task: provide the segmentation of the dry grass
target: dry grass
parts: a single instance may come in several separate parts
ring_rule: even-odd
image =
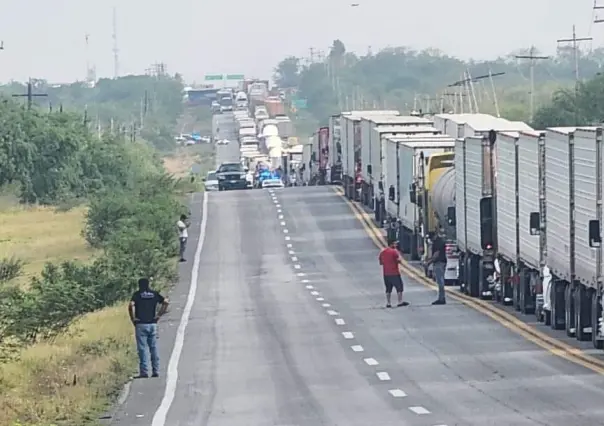
[[[214,167],[214,148],[213,144],[200,144],[184,147],[180,147],[172,154],[164,157],[164,167],[168,173],[170,173],[178,177],[187,177],[190,175],[191,167],[195,164],[201,164],[202,175],[204,175]]]
[[[0,258],[10,257],[14,256],[25,261],[24,276],[20,277],[21,282],[28,282],[30,277],[39,274],[46,262],[58,262],[66,260],[85,260],[95,253],[87,245],[81,234],[84,224],[85,208],[81,207],[65,212],[55,212],[53,208],[33,207],[19,207],[11,206],[0,210]]]
[[[136,357],[132,334],[134,329],[128,320],[125,306],[117,306],[87,315],[72,326],[70,332],[49,343],[38,344],[23,350],[21,360],[0,366],[0,426],[13,426],[18,424],[42,426],[58,425],[81,426],[95,422],[99,412],[106,409],[136,366]]]
[[[103,409],[125,382],[132,371],[136,360],[132,338],[132,329],[124,306],[107,309],[85,316],[72,326],[70,330],[53,341],[36,344],[23,350],[19,359],[0,365],[0,426],[30,425],[43,426],[58,425],[81,426],[94,422],[99,411]],[[57,212],[50,208],[16,206],[5,197],[0,204],[0,258],[14,256],[27,262],[24,275],[19,282],[25,284],[30,277],[39,273],[46,261],[54,262],[77,259],[85,261],[95,254],[87,245],[81,234],[84,224],[85,208],[78,208],[65,212]]]

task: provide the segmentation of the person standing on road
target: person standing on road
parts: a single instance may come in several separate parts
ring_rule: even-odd
[[[188,237],[188,233],[187,229],[189,225],[187,221],[187,215],[182,214],[179,221],[177,223],[178,230],[179,234],[180,254],[180,262],[185,262],[184,255],[187,243]]]
[[[399,268],[400,255],[396,247],[398,241],[394,240],[389,240],[389,246],[381,251],[378,258],[381,266],[382,264],[384,282],[386,289],[387,308],[391,308],[391,294],[393,289],[396,289],[398,297],[398,307],[404,306],[408,306],[409,302],[403,302],[403,283]]]
[[[157,344],[157,323],[160,317],[166,313],[169,303],[159,292],[155,291],[150,288],[149,279],[145,278],[141,278],[138,282],[139,290],[133,294],[128,308],[130,319],[135,327],[135,333],[137,349],[139,360],[139,374],[138,378],[148,378],[149,353],[150,353],[152,372],[152,377],[159,377],[159,356]],[[159,312],[156,308],[160,305]]]
[[[441,234],[438,233],[432,243],[432,257],[426,262],[428,267],[431,263],[433,266],[433,272],[438,288],[438,297],[431,305],[442,305],[446,304],[445,283],[444,277],[447,259],[445,241]]]

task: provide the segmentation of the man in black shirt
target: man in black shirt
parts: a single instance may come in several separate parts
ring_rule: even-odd
[[[445,242],[444,238],[439,234],[436,235],[432,243],[432,257],[428,260],[427,265],[433,264],[433,271],[436,282],[438,286],[438,298],[431,304],[436,305],[442,305],[446,304],[445,289],[445,283],[444,276],[447,260]]]
[[[138,356],[139,356],[139,378],[148,377],[148,371],[149,355],[147,351],[147,346],[151,356],[152,377],[159,377],[159,357],[157,345],[157,323],[160,317],[164,315],[168,307],[168,301],[159,293],[151,289],[147,278],[141,278],[138,282],[139,290],[133,294],[128,308],[129,312],[130,318],[135,327],[135,332]],[[159,312],[156,308],[160,305]]]

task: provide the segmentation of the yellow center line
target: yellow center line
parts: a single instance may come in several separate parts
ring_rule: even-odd
[[[447,294],[455,300],[489,317],[507,328],[554,355],[584,367],[599,374],[604,375],[604,361],[587,354],[581,350],[547,335],[523,322],[509,313],[487,302],[474,298],[449,288],[445,288]],[[385,248],[387,244],[378,227],[373,222],[371,216],[354,203],[346,198],[342,189],[338,187],[332,187],[335,193],[341,197],[351,209],[356,218],[360,221],[366,233],[378,248]],[[421,284],[436,291],[436,284],[416,271],[406,260],[402,259],[400,263],[400,268],[403,273],[413,278]]]

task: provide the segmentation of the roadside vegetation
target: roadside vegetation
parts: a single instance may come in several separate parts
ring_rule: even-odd
[[[0,99],[0,228],[0,426],[78,426],[95,423],[136,369],[137,358],[125,305],[140,275],[151,276],[155,287],[165,288],[176,280],[176,245],[174,219],[189,210],[184,204],[189,189],[185,183],[166,173],[163,160],[154,147],[174,151],[174,125],[182,111],[176,107],[159,124],[128,132],[128,123],[136,127],[136,112],[140,110],[140,99],[135,103],[126,83],[119,90],[97,93],[99,113],[124,99],[131,98],[130,109],[113,118],[113,125],[102,126],[101,132],[91,122],[90,107],[86,117],[75,102],[61,112],[56,105],[51,112],[41,107],[28,111],[21,104],[10,99]],[[156,96],[156,105],[168,105],[167,99],[181,99],[177,88],[164,97],[150,84],[146,90]],[[154,137],[144,136],[145,128]]]

